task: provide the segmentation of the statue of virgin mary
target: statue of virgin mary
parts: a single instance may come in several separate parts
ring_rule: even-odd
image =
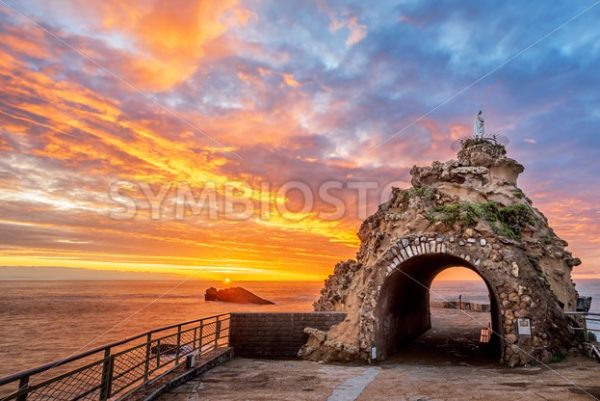
[[[474,122],[474,127],[473,129],[475,138],[480,139],[484,136],[485,132],[484,124],[484,120],[481,109],[476,116]]]

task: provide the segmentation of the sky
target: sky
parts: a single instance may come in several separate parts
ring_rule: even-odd
[[[600,278],[600,29],[595,28],[600,17],[600,1],[377,1],[296,1],[66,0],[49,2],[0,0],[0,265],[35,272],[41,267],[175,274],[214,279],[255,280],[320,280],[330,274],[336,262],[356,256],[360,222],[386,199],[390,186],[409,187],[410,167],[453,158],[452,142],[470,133],[474,114],[483,109],[488,132],[499,132],[509,139],[508,153],[527,167],[518,182],[583,264],[573,271],[576,278]],[[319,195],[324,184],[346,208],[345,213],[331,217],[336,201],[316,195],[307,209],[304,188]],[[361,184],[374,187],[364,194],[355,188]]]

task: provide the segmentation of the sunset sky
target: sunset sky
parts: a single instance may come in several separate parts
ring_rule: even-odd
[[[368,192],[368,213],[373,212],[392,186],[408,187],[410,167],[455,157],[451,142],[470,133],[474,114],[482,108],[488,130],[509,137],[508,153],[527,167],[519,184],[583,264],[574,270],[575,277],[600,277],[600,53],[600,1],[428,1],[224,0],[216,1],[118,0],[0,1],[0,266],[27,267],[79,268],[172,273],[204,278],[244,280],[320,280],[328,275],[337,261],[354,257],[359,243],[356,234],[362,218],[355,208],[360,196],[346,187],[334,191],[348,208],[340,219],[324,219],[318,212],[330,211],[332,205],[316,198],[313,210],[299,211],[301,197],[292,190],[287,200],[276,190],[289,181],[302,182],[315,191],[326,181],[377,183],[378,189]],[[255,214],[244,220],[190,213],[181,218],[175,217],[177,187],[201,188],[212,182],[219,197],[231,182],[240,194],[251,193],[254,206],[261,202],[258,191],[277,205],[284,202],[292,212],[281,215],[268,206],[269,218]],[[129,182],[125,192],[139,203],[135,217],[113,218],[120,206],[111,196],[111,184]],[[153,219],[142,188],[158,193],[162,186],[168,190],[160,218]]]

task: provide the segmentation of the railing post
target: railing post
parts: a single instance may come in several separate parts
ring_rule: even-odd
[[[203,335],[204,321],[202,320],[200,321],[199,334],[199,355],[202,356],[203,339]]]
[[[157,349],[156,354],[156,368],[157,370],[160,366],[161,345],[161,340],[159,339],[158,338],[156,349]]]
[[[180,363],[179,362],[180,356],[181,336],[181,325],[178,325],[177,328],[177,339],[176,358],[176,364]]]
[[[147,334],[146,345],[145,361],[144,368],[144,382],[148,381],[149,371],[150,360],[151,348],[151,337],[152,335],[153,334],[149,333]]]
[[[25,376],[20,379],[19,383],[18,394],[16,400],[19,401],[26,401],[28,393],[29,387],[29,376]]]
[[[112,379],[113,359],[111,356],[111,348],[106,348],[104,352],[104,358],[103,363],[101,384],[100,393],[100,401],[106,401],[110,396],[112,384]]]
[[[227,338],[227,342],[226,346],[229,347],[231,343],[231,314],[228,314],[226,319],[228,322]]]
[[[218,341],[220,337],[221,323],[218,316],[217,316],[215,332],[214,349],[216,350],[218,347]]]
[[[194,327],[193,332],[193,336],[192,349],[195,349],[197,342],[197,334],[198,328],[196,327]]]

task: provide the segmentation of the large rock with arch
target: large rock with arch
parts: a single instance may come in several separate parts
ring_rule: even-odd
[[[570,274],[573,267],[581,263],[566,250],[567,243],[559,238],[548,225],[548,221],[517,186],[517,179],[524,166],[507,157],[504,146],[486,140],[471,139],[464,143],[457,160],[411,169],[412,189],[394,188],[389,201],[381,205],[376,213],[365,220],[359,231],[361,246],[356,259],[339,263],[328,279],[315,306],[316,311],[346,311],[347,319],[327,332],[308,329],[309,341],[300,352],[300,356],[315,360],[335,361],[370,360],[375,347],[377,360],[386,359],[403,345],[430,329],[429,288],[434,277],[448,267],[462,266],[475,271],[487,285],[490,295],[493,339],[500,361],[512,366],[538,361],[546,361],[554,355],[563,354],[579,345],[571,328],[575,323],[562,312],[574,310],[577,296]],[[532,336],[519,336],[516,327],[518,318],[530,319],[532,327]]]

